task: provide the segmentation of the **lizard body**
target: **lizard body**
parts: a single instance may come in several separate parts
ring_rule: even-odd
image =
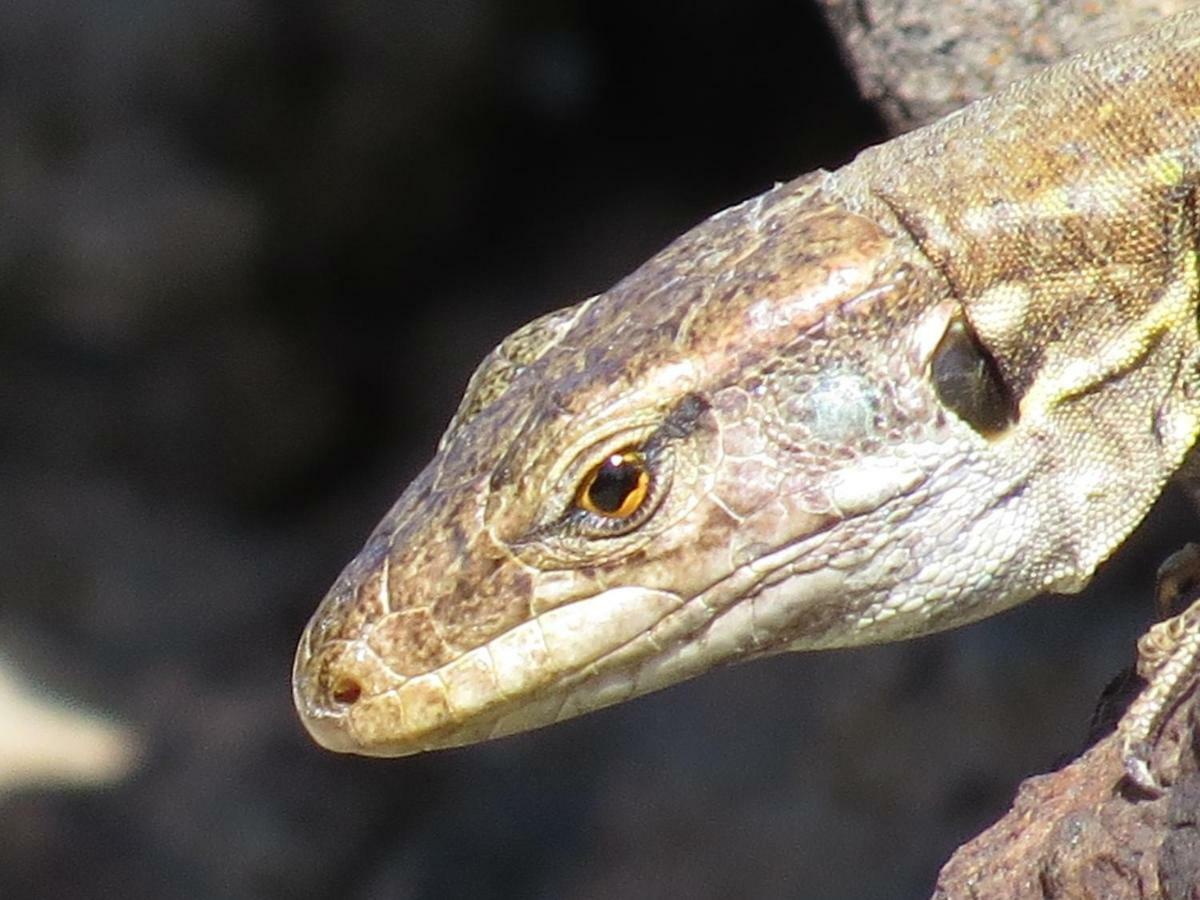
[[[326,747],[374,755],[396,755],[467,743],[546,724],[671,684],[720,664],[772,653],[893,641],[975,621],[1047,591],[1077,592],[1142,518],[1194,444],[1200,425],[1196,188],[1200,180],[1200,13],[1183,13],[1138,38],[1065,62],[923,129],[873,148],[836,172],[814,172],[711,217],[604,294],[537,320],[506,339],[478,369],[433,461],[402,495],[320,605],[300,642],[294,676],[296,705],[313,736]]]

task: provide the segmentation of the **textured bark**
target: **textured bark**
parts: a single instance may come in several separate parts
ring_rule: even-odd
[[[857,79],[863,96],[875,103],[893,131],[902,132],[933,120],[1064,57],[1145,29],[1159,19],[1192,4],[1175,0],[1048,0],[1038,4],[1015,0],[819,0]]]
[[[940,873],[934,900],[965,898],[1022,898],[1095,898],[1101,900],[1164,898],[1175,900],[1200,897],[1200,775],[1197,764],[1198,738],[1197,730],[1198,708],[1194,695],[1180,704],[1168,721],[1155,748],[1151,764],[1164,786],[1161,796],[1148,795],[1124,779],[1119,739],[1112,733],[1075,760],[1055,773],[1031,777],[1020,786],[1011,811],[979,836],[958,849]]]

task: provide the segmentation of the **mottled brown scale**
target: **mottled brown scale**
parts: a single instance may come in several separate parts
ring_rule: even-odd
[[[439,632],[435,619],[429,609],[408,609],[384,616],[372,626],[367,645],[399,675],[409,677],[433,670],[450,661],[457,655],[449,646]]]
[[[314,637],[321,642],[353,639],[372,623],[382,617],[386,611],[381,599],[379,589],[384,573],[379,568],[366,572],[361,581],[354,581],[343,577],[331,591],[324,605],[322,616],[314,621]]]
[[[547,314],[529,323],[507,338],[492,352],[473,376],[452,422],[443,439],[443,444],[448,441],[458,425],[465,423],[505,392],[516,377],[558,341],[577,315],[577,309],[568,307]]]
[[[599,297],[537,319],[503,342],[480,366],[430,465],[404,493],[317,610],[296,657],[295,702],[314,737],[334,749],[395,756],[525,729],[661,687],[723,663],[767,653],[895,640],[975,621],[1046,590],[1077,591],[1143,516],[1200,431],[1196,190],[1200,172],[1200,13],[1188,13],[1141,38],[1064,64],[929,127],[869,150],[835,173],[814,172],[711,217]],[[931,377],[937,347],[955,327],[976,339],[1012,412],[996,427],[969,404],[946,405]],[[615,529],[578,503],[581,486],[604,460],[627,451],[647,461],[650,489],[633,527]]]

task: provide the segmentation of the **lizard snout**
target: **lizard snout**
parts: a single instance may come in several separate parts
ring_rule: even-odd
[[[307,631],[298,649],[294,665],[293,689],[295,706],[304,725],[316,742],[327,749],[339,752],[353,752],[359,748],[360,742],[353,733],[350,714],[372,680],[366,666],[369,662],[361,652],[355,652],[354,643],[338,643],[324,646],[313,655],[310,635]]]

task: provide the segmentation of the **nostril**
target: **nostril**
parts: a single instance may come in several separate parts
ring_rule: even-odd
[[[333,700],[340,705],[349,706],[357,702],[362,693],[362,685],[356,678],[342,676],[333,683],[331,694]]]

